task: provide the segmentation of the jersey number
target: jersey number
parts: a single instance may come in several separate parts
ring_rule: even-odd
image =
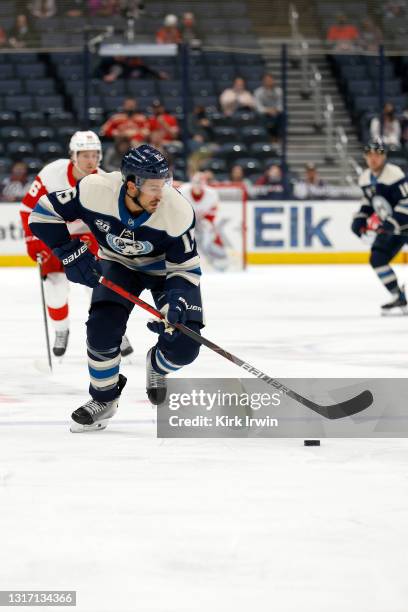
[[[35,180],[32,184],[29,190],[29,194],[34,198],[37,196],[42,187],[42,183],[38,180]]]
[[[399,185],[399,188],[404,198],[407,198],[408,196],[408,183],[406,182],[402,183],[404,184]]]
[[[66,190],[57,192],[56,196],[60,204],[65,204],[69,202],[76,196],[77,191],[75,187]]]
[[[190,229],[188,232],[182,235],[182,238],[184,246],[184,253],[189,253],[193,251],[195,242],[194,239],[194,229]]]

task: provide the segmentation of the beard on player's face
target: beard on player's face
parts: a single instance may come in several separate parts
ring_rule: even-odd
[[[143,188],[139,189],[133,181],[127,181],[126,194],[136,208],[133,212],[140,211],[140,212],[145,211],[151,214],[155,211],[161,199],[162,195],[161,187],[157,189],[157,184],[153,185],[154,189],[154,193],[150,193],[149,189],[145,192]]]

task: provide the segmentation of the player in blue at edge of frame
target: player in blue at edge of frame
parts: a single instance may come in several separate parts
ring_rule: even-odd
[[[116,413],[120,395],[126,383],[126,377],[119,373],[120,361],[120,345],[133,304],[99,283],[97,278],[102,275],[137,296],[145,289],[149,289],[156,305],[166,317],[165,323],[152,321],[147,324],[149,329],[159,334],[157,343],[147,352],[146,375],[147,396],[153,404],[160,404],[166,396],[166,375],[196,360],[200,345],[171,327],[175,322],[185,323],[198,334],[204,324],[200,288],[200,262],[194,236],[195,221],[192,206],[172,185],[172,180],[167,161],[161,153],[150,145],[142,145],[130,150],[122,159],[121,172],[113,172],[102,175],[92,174],[83,178],[76,187],[42,196],[29,217],[31,231],[50,247],[63,264],[67,277],[70,281],[94,287],[87,325],[87,348],[91,399],[73,412],[71,429],[72,433],[105,429],[109,419]],[[72,240],[65,223],[80,218],[88,224],[99,244],[99,262],[89,251],[86,244],[77,239]]]
[[[362,237],[368,230],[373,229],[378,233],[371,247],[370,264],[385,288],[389,291],[393,298],[391,302],[385,304],[381,307],[383,315],[398,313],[408,314],[406,295],[403,286],[399,286],[397,278],[389,263],[408,241],[407,235],[408,225],[408,183],[406,175],[401,168],[394,164],[387,162],[386,149],[382,140],[378,139],[368,143],[365,148],[365,160],[368,167],[361,175],[359,179],[359,185],[363,192],[362,204],[359,211],[354,215],[351,228],[358,237]]]

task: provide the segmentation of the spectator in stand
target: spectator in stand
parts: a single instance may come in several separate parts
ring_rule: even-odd
[[[88,5],[89,11],[92,16],[109,17],[115,16],[120,14],[122,9],[120,0],[88,0]]]
[[[4,48],[8,46],[7,32],[3,29],[5,28],[0,27],[0,48]]]
[[[177,119],[176,117],[166,112],[164,105],[158,100],[154,100],[151,108],[153,116],[149,118],[149,129],[151,133],[160,129],[163,133],[163,141],[166,143],[177,141],[179,140],[180,130]]]
[[[201,105],[194,106],[193,112],[190,119],[190,132],[202,136],[202,141],[207,141],[213,139],[213,128],[211,119],[207,112],[205,107]]]
[[[65,9],[65,15],[68,17],[73,17],[73,18],[82,16],[87,15],[87,11],[88,7],[87,0],[70,0],[69,6]]]
[[[110,172],[116,171],[120,170],[123,156],[126,154],[131,147],[131,141],[126,137],[118,136],[120,137],[115,138],[114,143],[110,144],[105,153],[103,163],[105,171]]]
[[[401,141],[405,148],[406,150],[408,147],[408,109],[405,109],[402,114],[401,123]]]
[[[163,27],[158,30],[156,34],[156,42],[159,44],[167,44],[171,43],[178,44],[182,42],[182,38],[180,30],[178,28],[178,19],[176,15],[168,14],[165,18],[163,23]]]
[[[391,1],[383,5],[383,10],[384,18],[393,22],[398,22],[400,19],[405,17],[406,13],[406,6],[405,2],[401,1]]]
[[[142,59],[137,57],[113,56],[115,57],[105,57],[101,62],[95,72],[95,78],[101,78],[107,83],[115,82],[118,78],[127,79],[132,78],[137,79],[139,78],[144,79],[148,78],[165,79],[169,78],[165,72],[155,70],[146,65]]]
[[[174,160],[173,155],[169,154],[166,148],[166,143],[165,138],[165,132],[159,128],[155,130],[151,131],[148,142],[157,149],[165,156],[168,161],[170,169],[173,169],[174,164]]]
[[[57,13],[57,5],[56,0],[32,0],[28,3],[27,7],[32,16],[40,18],[47,18],[55,16]]]
[[[2,181],[2,187],[1,200],[8,202],[21,202],[31,185],[31,181],[28,175],[28,167],[24,162],[18,161],[13,164],[10,176],[6,178]]]
[[[321,178],[318,173],[316,165],[313,163],[307,163],[305,166],[305,170],[303,178],[295,182],[294,189],[294,196],[300,199],[318,199],[327,197],[327,185]]]
[[[36,45],[38,39],[35,31],[29,23],[26,14],[18,14],[16,18],[15,24],[9,35],[9,42],[10,46],[14,48],[19,49],[25,48],[30,46],[32,47]]]
[[[329,43],[333,43],[334,50],[339,51],[349,51],[355,49],[359,38],[359,32],[356,26],[348,21],[347,17],[343,14],[337,15],[336,24],[333,24],[328,30],[326,39]]]
[[[107,138],[112,138],[123,137],[128,138],[131,142],[132,146],[136,146],[142,142],[147,141],[150,133],[149,122],[145,114],[138,110],[138,104],[136,99],[130,97],[124,99],[122,110],[109,118],[101,128],[101,135]]]
[[[241,77],[235,77],[232,87],[224,89],[220,96],[220,103],[223,113],[227,116],[233,115],[237,110],[246,109],[253,110],[256,104],[253,94],[246,89],[245,80]]]
[[[263,77],[261,86],[255,90],[254,95],[256,106],[256,110],[264,117],[267,129],[272,137],[280,139],[282,137],[283,123],[283,100],[281,88],[276,85],[274,78],[270,73],[266,73]]]
[[[370,138],[377,141],[380,137],[387,146],[393,149],[399,149],[401,142],[401,127],[399,119],[396,116],[394,106],[390,103],[385,103],[383,111],[383,133],[381,136],[381,127],[380,120],[377,116],[373,118],[370,123]]]
[[[235,183],[242,183],[248,190],[252,187],[252,183],[249,179],[245,177],[245,173],[243,168],[240,164],[236,164],[231,167],[229,174],[229,181]]]
[[[360,39],[360,47],[365,51],[374,53],[378,52],[378,48],[381,43],[383,39],[382,34],[380,30],[369,17],[368,17],[363,20],[361,24]]]
[[[197,30],[195,17],[192,12],[184,12],[182,19],[182,36],[183,42],[188,43],[191,47],[196,49],[200,47],[201,43],[200,36]]]
[[[262,176],[256,180],[255,185],[261,189],[257,189],[257,198],[276,199],[281,199],[284,195],[285,188],[284,186],[282,170],[280,166],[276,164],[270,164]]]

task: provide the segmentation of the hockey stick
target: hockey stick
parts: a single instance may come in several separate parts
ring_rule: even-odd
[[[372,404],[373,400],[372,393],[367,389],[355,397],[340,403],[327,406],[323,406],[315,403],[290,389],[277,380],[271,377],[247,363],[238,357],[233,355],[189,328],[181,323],[178,323],[173,326],[178,330],[198,343],[207,347],[233,363],[244,369],[248,372],[315,412],[324,417],[331,420],[351,416],[364,410]],[[156,317],[162,320],[165,318],[163,314],[155,308],[111,281],[102,276],[98,280],[104,286],[133,303],[139,306]]]
[[[50,345],[48,323],[45,299],[44,287],[42,275],[42,259],[41,254],[37,254],[37,260],[39,272],[40,285],[41,289],[41,294],[42,308],[44,324],[46,341],[48,360],[49,368],[52,373],[52,362]]]

